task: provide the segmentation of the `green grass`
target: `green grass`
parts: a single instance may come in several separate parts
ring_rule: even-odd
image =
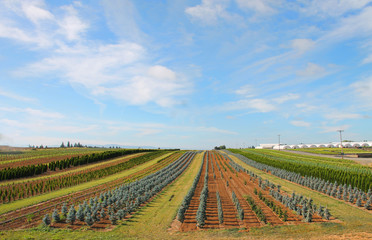
[[[0,232],[0,239],[111,239],[162,239],[169,238],[178,239],[177,235],[172,235],[168,234],[167,230],[174,218],[180,204],[187,193],[200,167],[203,154],[199,153],[186,171],[174,182],[168,186],[151,202],[146,206],[138,211],[131,219],[122,223],[112,231],[106,232],[96,232],[88,229],[84,230],[73,231],[64,229],[63,230],[42,228],[37,228],[29,230],[9,231]]]
[[[95,232],[87,228],[78,231],[35,228],[30,230],[8,231],[0,232],[0,239],[107,239],[111,240],[120,239],[243,239],[328,239],[334,239],[340,236],[358,236],[359,233],[368,233],[372,235],[372,215],[364,211],[349,205],[297,185],[262,172],[256,169],[250,167],[230,155],[233,160],[264,178],[266,178],[273,182],[281,184],[284,191],[302,193],[307,196],[311,196],[317,204],[321,203],[328,206],[332,214],[343,222],[336,222],[303,224],[299,225],[271,226],[267,226],[259,228],[253,228],[248,232],[240,232],[239,229],[217,230],[209,230],[183,233],[179,232],[170,234],[167,230],[176,215],[178,207],[182,201],[192,183],[195,176],[200,166],[203,154],[198,154],[194,161],[181,177],[169,186],[150,203],[139,211],[132,219],[117,226],[114,230],[106,232]],[[362,235],[359,239],[366,239],[366,235]],[[168,200],[172,197],[171,201]]]
[[[12,154],[11,155],[12,151],[8,151],[5,153],[0,150],[0,164],[5,164],[9,163],[29,160],[34,159],[62,156],[76,155],[83,154],[87,154],[98,153],[111,150],[115,150],[116,149],[98,148],[49,148],[47,149],[37,149],[33,150],[31,149],[16,151],[17,154]]]
[[[172,152],[163,155],[150,161],[127,170],[107,177],[88,182],[71,187],[62,189],[48,193],[20,200],[6,204],[2,204],[0,207],[0,214],[4,214],[4,213],[16,210],[24,207],[29,206],[45,201],[55,198],[59,197],[75,192],[87,189],[91,187],[106,183],[127,176],[131,174],[142,170],[148,167],[156,164],[159,160],[164,158],[174,153]]]
[[[88,166],[78,167],[74,169],[57,173],[50,175],[42,176],[16,180],[11,180],[3,182],[0,183],[0,187],[2,185],[14,184],[31,181],[39,180],[48,178],[53,177],[57,177],[63,175],[65,175],[77,172],[82,171],[100,166],[115,162],[118,162],[131,157],[136,156],[142,155],[144,153],[135,153],[137,154],[133,154],[122,157],[116,158],[109,160],[105,160],[98,163],[89,164]],[[53,171],[49,171],[52,172],[53,174]]]
[[[297,149],[289,149],[292,151],[300,151],[305,152],[318,154],[335,155],[340,155],[341,153],[341,148],[301,148]],[[343,148],[343,152],[346,154],[365,153],[372,153],[372,148],[359,149],[351,148]]]

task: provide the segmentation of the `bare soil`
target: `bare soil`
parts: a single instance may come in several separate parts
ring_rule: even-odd
[[[291,210],[269,195],[269,189],[263,190],[258,186],[258,181],[250,177],[247,173],[243,172],[232,171],[228,166],[230,160],[216,151],[208,151],[204,157],[209,159],[208,187],[209,191],[207,200],[205,224],[202,229],[211,229],[220,228],[224,229],[231,228],[238,228],[248,230],[253,227],[259,227],[266,224],[261,222],[251,208],[246,199],[247,196],[251,196],[254,200],[257,206],[261,208],[267,220],[267,224],[274,225],[304,224],[302,217],[297,215]],[[185,219],[180,228],[180,231],[194,231],[199,229],[196,225],[196,214],[199,204],[199,198],[203,187],[206,165],[205,161],[200,179],[193,197],[191,201],[190,206],[185,215]],[[287,211],[288,215],[287,221],[285,222],[253,192],[256,189],[262,192],[264,197],[273,201],[276,205],[281,207],[283,211]],[[233,202],[232,195],[233,190],[234,191],[244,212],[244,219],[240,220],[237,215],[237,211]],[[218,216],[217,199],[216,194],[217,190],[219,192],[223,210],[224,220],[222,224],[219,223]],[[313,215],[313,222],[322,222],[326,221],[316,214]],[[221,167],[219,171],[217,164]],[[216,177],[214,179],[214,173]]]

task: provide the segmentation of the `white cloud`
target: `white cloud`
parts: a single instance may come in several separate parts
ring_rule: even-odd
[[[197,127],[196,130],[199,131],[207,132],[218,133],[233,135],[238,135],[238,133],[232,131],[221,129],[214,127]]]
[[[113,32],[122,39],[126,39],[130,41],[138,42],[142,42],[146,35],[146,34],[142,32],[135,20],[140,18],[135,6],[130,0],[103,0],[101,2],[104,8],[107,23],[111,31]]]
[[[65,6],[61,8],[66,11],[66,13],[64,17],[57,22],[60,28],[58,32],[65,36],[69,41],[79,40],[81,39],[81,35],[87,30],[88,26],[88,24],[78,17],[78,13],[76,9],[72,6]]]
[[[30,98],[22,96],[9,92],[3,91],[1,88],[0,91],[0,96],[2,96],[16,100],[26,102],[36,102],[37,100],[33,98]]]
[[[320,78],[325,76],[326,74],[327,76],[327,72],[325,68],[317,64],[309,62],[306,68],[302,70],[297,71],[297,73],[296,74],[301,77],[308,78]]]
[[[190,92],[192,87],[191,82],[183,75],[161,65],[151,65],[143,63],[147,58],[146,48],[138,44],[128,42],[124,42],[117,44],[84,46],[78,46],[71,48],[66,47],[60,50],[58,55],[47,58],[37,63],[32,64],[18,73],[35,75],[52,73],[56,73],[66,80],[72,85],[78,84],[86,88],[93,97],[102,97],[109,96],[133,105],[141,105],[153,102],[163,107],[169,107],[180,102],[177,98]]]
[[[59,119],[64,118],[64,115],[60,113],[56,112],[52,112],[40,110],[39,109],[27,108],[20,108],[10,107],[12,108],[4,107],[0,107],[0,111],[6,112],[17,113],[25,113],[27,117],[28,116],[33,117],[42,118]]]
[[[255,96],[253,87],[252,86],[248,84],[249,85],[245,85],[241,87],[237,90],[234,92],[238,95],[240,95],[246,97],[253,97]]]
[[[192,19],[200,21],[204,24],[208,25],[212,25],[217,23],[219,18],[229,18],[229,15],[226,9],[230,1],[228,0],[202,0],[202,4],[191,7],[185,9],[185,13],[191,16],[193,18]]]
[[[291,47],[296,51],[302,54],[303,53],[307,52],[309,50],[314,47],[315,43],[313,40],[309,39],[295,39],[291,41]]]
[[[64,40],[71,41],[76,41],[81,39],[81,35],[86,31],[88,24],[79,17],[76,8],[77,4],[63,6],[58,9],[58,14],[55,14],[48,10],[46,8],[44,1],[38,0],[32,1],[5,1],[0,2],[0,7],[6,13],[1,16],[0,14],[0,37],[12,39],[21,42],[33,45],[39,48],[49,48],[61,44]]]
[[[372,32],[372,24],[370,24],[372,21],[372,6],[364,8],[359,14],[351,15],[342,19],[339,23],[339,27],[335,28],[335,29],[324,36],[321,40],[329,40],[340,41],[340,40],[353,38],[356,36],[370,36]]]
[[[316,15],[324,17],[330,16],[331,17],[337,17],[342,15],[350,11],[357,10],[362,8],[372,1],[370,0],[326,0],[328,1],[320,0],[308,0],[306,1],[301,1],[303,2],[305,6],[301,10],[307,14],[310,15]]]
[[[364,104],[370,106],[372,106],[372,77],[367,78],[367,79],[356,82],[351,85],[352,88],[355,92],[357,97],[362,99]]]
[[[21,8],[28,19],[30,19],[33,23],[37,24],[41,21],[42,21],[49,20],[47,21],[53,20],[54,17],[52,13],[42,7],[44,7],[44,3],[43,5],[42,1],[24,1],[20,4],[22,4]]]
[[[323,125],[323,126],[319,128],[323,129],[322,133],[335,132],[339,130],[346,130],[350,128],[350,125],[346,125],[334,126],[329,126]]]
[[[287,94],[282,96],[274,99],[274,101],[278,103],[279,104],[285,103],[285,102],[298,99],[300,98],[300,95],[299,94],[289,93]]]
[[[189,92],[191,85],[184,77],[177,74],[173,71],[163,66],[157,65],[146,68],[143,75],[134,76],[127,84],[114,87],[105,88],[105,92],[119,99],[125,100],[125,101],[135,105],[142,105],[150,102],[154,102],[163,107],[169,107],[180,102],[178,102],[175,97],[186,94]]]
[[[158,129],[141,129],[139,133],[137,134],[136,135],[141,137],[150,135],[154,135],[162,132],[162,130]]]
[[[299,108],[300,111],[303,112],[310,112],[315,110],[319,108],[310,104],[305,103],[301,103],[299,104],[295,104],[296,107]]]
[[[0,37],[10,38],[40,47],[48,47],[49,54],[43,59],[18,70],[13,73],[19,76],[29,76],[54,75],[62,81],[69,82],[72,86],[95,100],[99,97],[109,97],[123,101],[128,104],[139,105],[154,103],[163,107],[169,107],[182,101],[179,97],[190,92],[192,85],[185,75],[174,71],[162,65],[156,64],[151,64],[147,50],[142,44],[122,40],[115,44],[104,44],[85,39],[85,33],[90,26],[87,22],[80,17],[78,10],[80,4],[78,2],[71,5],[59,7],[55,14],[47,10],[43,1],[31,1],[26,5],[21,2],[3,6],[9,10],[11,17],[6,18],[13,23],[8,25],[0,21]],[[25,27],[21,24],[26,19],[31,22],[31,27]],[[113,6],[108,3],[104,3],[108,6]]]
[[[337,121],[348,119],[359,119],[364,117],[363,115],[356,113],[350,113],[336,112],[333,112],[325,114],[325,118],[332,120]]]
[[[295,126],[300,127],[310,127],[311,125],[311,123],[305,121],[297,120],[293,120],[295,121],[291,121],[290,123]]]
[[[237,101],[226,103],[224,107],[221,108],[224,110],[231,111],[235,110],[252,109],[256,110],[256,111],[264,113],[273,111],[277,108],[276,107],[268,101],[264,99],[245,99]]]
[[[261,14],[271,14],[275,13],[275,11],[270,5],[274,3],[276,1],[266,0],[236,0],[237,3],[240,8],[254,11]]]
[[[372,54],[371,54],[364,59],[363,60],[363,64],[365,64],[372,63]]]

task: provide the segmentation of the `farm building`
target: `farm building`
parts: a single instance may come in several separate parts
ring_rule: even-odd
[[[339,142],[332,142],[334,143],[318,144],[293,144],[295,145],[280,144],[280,150],[281,149],[288,149],[307,148],[324,148],[328,147],[329,148],[338,148],[342,146]],[[364,142],[347,142],[341,143],[344,148],[365,147],[372,147],[372,141],[368,141]],[[276,144],[260,144],[260,145],[255,148],[257,149],[274,149],[279,150],[279,146],[276,142]]]

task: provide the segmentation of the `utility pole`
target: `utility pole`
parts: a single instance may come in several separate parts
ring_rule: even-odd
[[[344,130],[337,130],[340,134],[340,140],[341,148],[341,152],[342,160],[344,155],[343,149],[342,140],[342,132],[344,132]]]
[[[278,135],[279,141],[279,152],[280,150],[280,134]]]

